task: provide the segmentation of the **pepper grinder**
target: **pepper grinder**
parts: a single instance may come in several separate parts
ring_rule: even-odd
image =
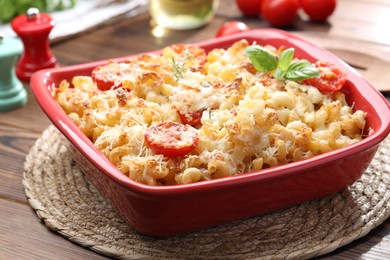
[[[15,74],[15,62],[23,50],[23,46],[20,40],[13,38],[5,38],[0,33],[0,111],[10,110],[23,105],[27,103],[27,94],[24,88],[22,83],[18,80]]]
[[[16,74],[19,79],[26,82],[30,80],[32,74],[37,71],[43,69],[55,67],[57,63],[55,57],[51,52],[48,37],[56,22],[46,13],[40,13],[37,8],[29,8],[26,13],[18,16],[12,20],[11,25],[13,29],[22,40],[24,47],[24,51],[16,65]]]

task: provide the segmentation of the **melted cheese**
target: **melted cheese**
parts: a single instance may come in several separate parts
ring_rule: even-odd
[[[181,184],[224,177],[300,160],[342,147],[361,140],[365,122],[365,112],[355,111],[346,103],[343,93],[323,94],[314,87],[291,81],[278,81],[268,73],[251,71],[251,65],[243,50],[250,44],[243,40],[235,43],[228,49],[215,49],[207,54],[196,46],[172,46],[163,50],[162,55],[144,54],[130,59],[119,65],[123,88],[100,91],[90,77],[75,77],[72,81],[73,88],[68,82],[62,82],[53,94],[57,101],[86,135],[94,142],[95,146],[125,174],[135,181],[151,185],[170,185]],[[190,115],[202,111],[200,124],[196,126],[199,139],[197,145],[189,154],[175,158],[169,158],[153,153],[145,143],[144,134],[147,129],[164,121],[182,122],[179,115]],[[192,135],[182,135],[183,146],[192,140]],[[276,48],[267,46],[270,51],[277,55]],[[180,54],[176,49],[184,49]]]

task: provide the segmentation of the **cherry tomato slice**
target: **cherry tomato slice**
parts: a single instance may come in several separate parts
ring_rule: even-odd
[[[197,130],[189,125],[180,124],[176,122],[167,121],[159,124],[155,126],[152,126],[145,131],[144,138],[146,143],[149,148],[156,154],[161,154],[168,157],[174,157],[183,156],[187,154],[194,149],[198,141],[198,134]]]
[[[238,21],[230,21],[222,24],[222,26],[218,29],[216,34],[215,37],[219,37],[223,36],[230,35],[242,32],[248,31],[251,29],[245,23]]]
[[[96,67],[93,71],[92,70],[91,76],[93,80],[97,85],[97,87],[101,90],[108,90],[114,87],[114,89],[118,88],[122,86],[122,75],[121,71],[120,64],[113,62],[106,65]]]
[[[316,77],[309,79],[305,80],[304,83],[310,85],[314,86],[322,92],[335,92],[340,90],[345,84],[347,80],[347,77],[346,73],[338,68],[333,64],[329,62],[323,61],[318,61],[313,65],[319,69],[320,75]]]
[[[192,112],[192,113],[183,114],[178,111],[177,111],[179,115],[180,119],[183,124],[188,124],[192,126],[194,126],[200,124],[202,115],[203,114],[203,110],[199,110],[201,111]]]

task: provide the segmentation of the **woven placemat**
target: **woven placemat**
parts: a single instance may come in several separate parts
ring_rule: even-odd
[[[360,179],[348,189],[324,198],[307,202],[268,214],[183,235],[165,238],[153,238],[140,234],[125,223],[79,170],[66,147],[62,136],[53,126],[49,126],[31,149],[26,159],[23,183],[30,205],[47,227],[59,233],[72,241],[106,256],[130,259],[146,258],[171,259],[181,259],[196,258],[209,259],[290,258],[308,258],[328,253],[365,235],[389,217],[390,211],[390,137],[384,140],[370,166]]]

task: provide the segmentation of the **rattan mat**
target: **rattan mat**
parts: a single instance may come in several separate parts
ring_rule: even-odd
[[[76,165],[66,147],[63,138],[54,126],[49,126],[32,148],[26,159],[23,183],[30,205],[47,227],[59,233],[72,241],[106,256],[128,259],[148,258],[171,259],[243,259],[256,258],[261,259],[308,258],[328,253],[365,235],[389,217],[390,211],[390,136],[382,143],[374,159],[362,178],[346,190],[321,199],[307,202],[268,214],[183,235],[165,238],[152,238],[140,234],[125,223],[87,180]]]

